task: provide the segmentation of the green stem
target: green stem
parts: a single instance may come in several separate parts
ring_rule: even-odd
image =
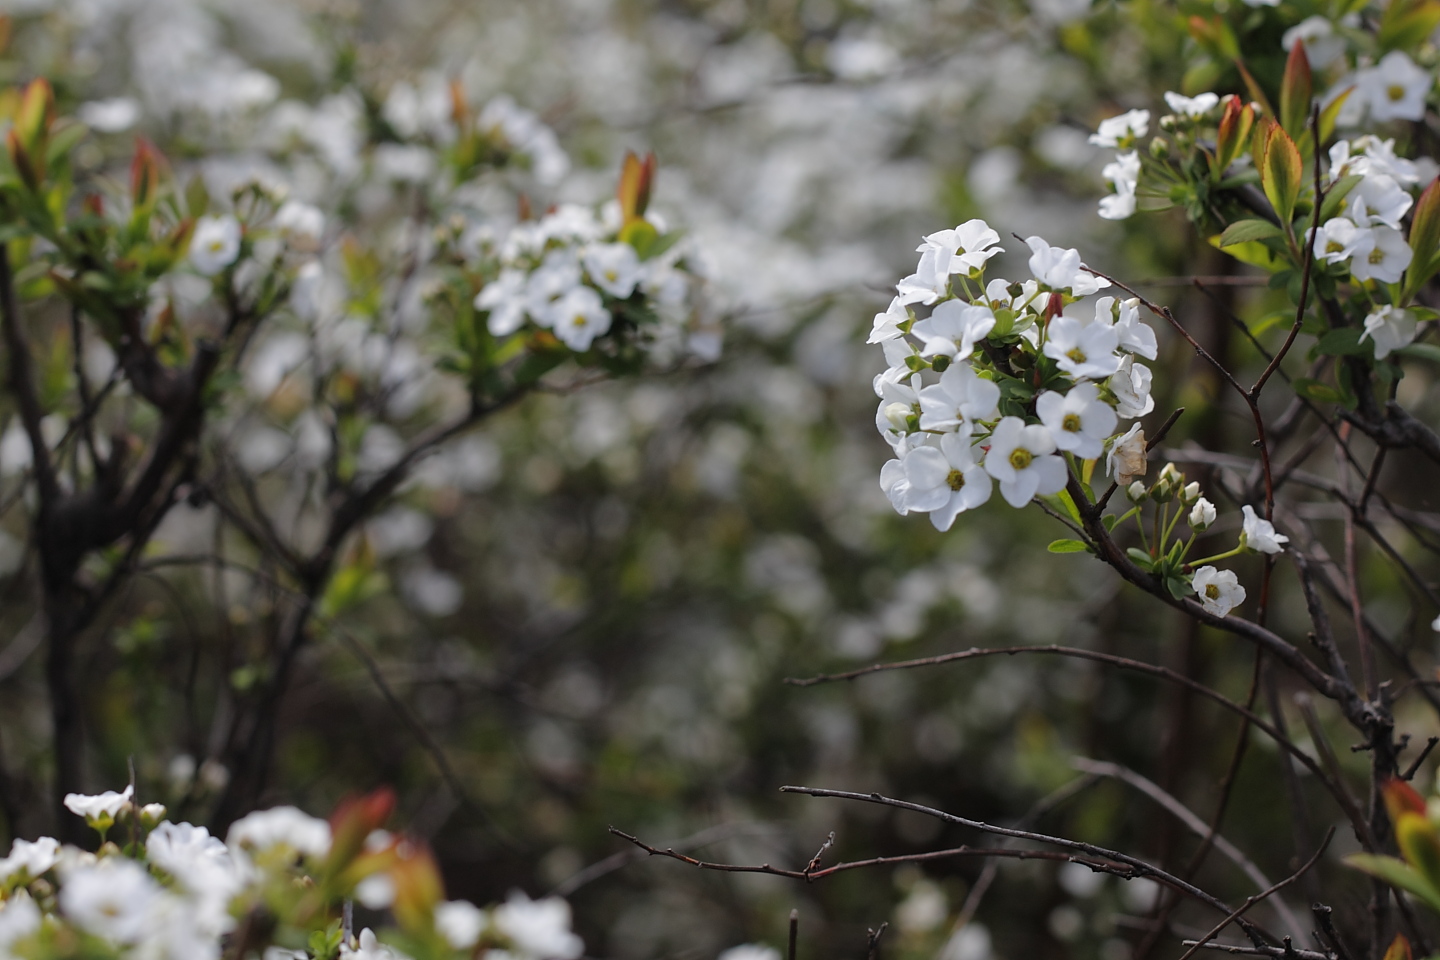
[[[1199,566],[1240,555],[1244,552],[1244,547],[1238,546],[1229,551],[1209,557],[1194,561],[1191,561],[1188,565],[1192,567]]]

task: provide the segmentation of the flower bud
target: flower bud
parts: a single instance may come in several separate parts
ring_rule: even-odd
[[[1188,517],[1188,524],[1194,532],[1202,532],[1214,523],[1217,515],[1215,506],[1202,496],[1195,503]]]
[[[1152,157],[1156,159],[1164,159],[1168,157],[1170,149],[1169,141],[1162,137],[1154,137],[1149,146],[1149,151]]]
[[[139,818],[141,826],[147,831],[153,829],[166,818],[168,812],[166,807],[159,803],[148,803],[139,808]]]
[[[1180,494],[1182,502],[1188,504],[1196,502],[1200,496],[1200,486],[1198,481],[1189,483],[1182,488]]]
[[[906,433],[908,429],[908,421],[912,413],[912,407],[901,402],[896,401],[885,406],[883,413],[885,418],[897,432]]]
[[[937,373],[943,373],[949,366],[951,362],[951,358],[943,354],[938,354],[932,360],[931,365],[933,370]]]
[[[1131,501],[1138,504],[1144,501],[1148,496],[1148,491],[1143,481],[1137,480],[1130,484],[1126,491],[1127,498]]]

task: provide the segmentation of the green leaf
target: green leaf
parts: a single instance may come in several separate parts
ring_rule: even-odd
[[[1088,545],[1082,541],[1073,539],[1059,539],[1050,543],[1047,548],[1050,553],[1063,554],[1085,552],[1090,549]]]
[[[1396,888],[1411,893],[1422,900],[1435,911],[1440,912],[1440,893],[1418,872],[1397,858],[1358,853],[1343,859],[1347,865],[1378,878]]]
[[[1260,168],[1262,187],[1281,223],[1287,225],[1291,222],[1300,192],[1304,174],[1302,158],[1298,148],[1290,136],[1279,124],[1267,120]]]
[[[1408,242],[1414,254],[1411,266],[1405,277],[1404,295],[1407,299],[1415,294],[1420,288],[1440,267],[1440,179],[1436,179],[1423,191],[1415,206]]]
[[[1440,346],[1428,343],[1413,343],[1396,351],[1399,354],[1440,363]]]
[[[1292,384],[1295,391],[1299,396],[1316,402],[1329,403],[1336,403],[1343,402],[1343,395],[1333,387],[1320,381],[1309,378],[1297,378]]]
[[[1179,600],[1184,598],[1193,594],[1194,590],[1189,581],[1182,577],[1176,576],[1168,576],[1165,580],[1165,585],[1168,591],[1175,599]]]
[[[1282,237],[1284,232],[1277,226],[1265,220],[1255,219],[1248,219],[1235,222],[1228,226],[1220,237],[1218,245],[1222,248],[1242,243]]]
[[[1154,562],[1149,554],[1145,551],[1135,547],[1127,548],[1126,553],[1133,562],[1142,569],[1148,571],[1152,571]]]
[[[1303,42],[1295,42],[1292,46],[1287,61],[1282,81],[1280,96],[1280,118],[1284,129],[1293,137],[1299,138],[1306,130],[1313,92],[1313,85],[1311,69]]]
[[[1363,331],[1356,328],[1338,328],[1329,331],[1320,338],[1315,348],[1317,354],[1335,356],[1364,355],[1373,354],[1373,345],[1368,342],[1363,342],[1359,339]]]

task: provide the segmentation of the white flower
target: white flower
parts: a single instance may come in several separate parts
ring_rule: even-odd
[[[191,265],[201,274],[207,276],[216,275],[235,262],[239,254],[241,242],[241,225],[232,215],[217,216],[203,216],[196,222],[191,239],[189,255]]]
[[[1283,544],[1287,543],[1290,538],[1276,532],[1271,522],[1258,517],[1252,506],[1246,505],[1241,509],[1244,517],[1241,538],[1241,545],[1255,551],[1268,554],[1277,554],[1283,552]]]
[[[1084,269],[1078,251],[1073,248],[1065,249],[1051,246],[1037,235],[1025,239],[1032,252],[1029,267],[1034,277],[1040,282],[1056,290],[1070,289],[1076,297],[1090,295],[1110,285],[1109,281],[1095,276]]]
[[[1128,487],[1137,482],[1136,478],[1143,477],[1147,470],[1147,444],[1141,424],[1137,422],[1133,424],[1127,432],[1110,443],[1106,459],[1107,473],[1113,477],[1119,486]]]
[[[1215,567],[1207,565],[1200,568],[1195,572],[1192,583],[1198,598],[1207,612],[1222,618],[1245,600],[1246,593],[1233,571],[1219,571]]]
[[[265,850],[277,846],[287,847],[296,852],[314,857],[322,857],[329,851],[331,840],[330,826],[326,821],[312,817],[293,807],[283,806],[248,814],[232,824],[227,835],[226,845],[232,850],[243,849]]]
[[[1208,499],[1201,497],[1193,506],[1188,516],[1187,520],[1190,527],[1197,532],[1203,531],[1215,522],[1217,515],[1216,507]]]
[[[1392,176],[1375,172],[1365,176],[1344,199],[1341,209],[1361,227],[1382,224],[1399,229],[1404,216],[1413,204],[1412,198]]]
[[[927,244],[922,244],[918,249],[923,253],[914,273],[902,279],[896,286],[897,294],[904,303],[933,304],[949,291],[949,266],[953,258],[949,252]]]
[[[988,307],[957,300],[950,300],[937,305],[929,317],[916,323],[912,329],[913,334],[924,342],[923,356],[944,355],[955,361],[962,360],[970,356],[977,341],[983,340],[995,326],[995,316]]]
[[[138,863],[123,857],[115,856],[70,871],[61,886],[58,898],[60,909],[69,920],[88,932],[117,943],[130,944],[138,942],[147,932],[147,916],[153,903],[161,894],[161,888]]]
[[[325,218],[321,210],[313,205],[296,200],[287,200],[275,214],[274,225],[279,232],[293,242],[308,249],[318,245],[323,235]]]
[[[1363,99],[1375,121],[1400,120],[1418,121],[1424,117],[1426,97],[1434,83],[1431,73],[1419,67],[1403,51],[1395,50],[1387,54],[1376,66],[1359,72],[1356,96]]]
[[[929,512],[936,530],[947,531],[960,512],[980,506],[988,500],[992,491],[991,477],[975,460],[975,451],[966,435],[960,434],[947,434],[941,438],[939,447],[922,446],[907,453],[903,461],[908,488],[905,499],[906,511]]]
[[[0,957],[10,957],[10,947],[16,942],[36,932],[41,927],[42,915],[27,891],[21,889],[0,905]]]
[[[358,947],[354,948],[350,947],[348,943],[342,943],[340,950],[340,957],[344,960],[398,960],[403,956],[385,945],[379,942],[372,929],[367,927],[362,930],[358,938]]]
[[[1368,176],[1377,175],[1389,176],[1401,184],[1412,185],[1419,183],[1422,179],[1417,163],[1397,156],[1394,150],[1395,138],[1383,139],[1368,133],[1356,139],[1353,145],[1363,151],[1363,155],[1358,158],[1355,170]],[[1343,145],[1343,140],[1335,146]],[[1332,159],[1335,152],[1332,147]]]
[[[24,882],[38,878],[58,863],[60,846],[58,840],[48,837],[41,837],[32,842],[17,838],[13,842],[9,856],[0,860],[0,886],[13,877],[20,876]]]
[[[541,264],[528,278],[526,293],[526,311],[537,324],[548,327],[554,318],[550,308],[554,301],[568,293],[581,283],[581,267],[575,252],[567,248],[558,248],[547,253]]]
[[[641,263],[635,250],[629,243],[594,244],[586,249],[583,258],[584,267],[592,282],[603,291],[618,299],[625,299],[631,296],[641,276]]]
[[[1402,234],[1396,229],[1382,225],[1359,231],[1350,260],[1350,271],[1353,278],[1360,281],[1373,279],[1385,283],[1398,283],[1413,259],[1413,252]]]
[[[1097,132],[1089,137],[1089,142],[1097,146],[1111,148],[1127,148],[1133,144],[1135,140],[1146,135],[1150,115],[1148,110],[1132,110],[1124,114],[1104,120],[1100,123]]]
[[[1383,359],[1392,352],[1410,344],[1416,338],[1417,322],[1411,312],[1389,305],[1383,305],[1375,312],[1368,315],[1364,322],[1364,330],[1359,339],[1363,342],[1368,336],[1373,341],[1375,359]]]
[[[1134,151],[1117,154],[1116,159],[1102,169],[1102,176],[1113,185],[1115,193],[1101,199],[1098,213],[1103,219],[1120,220],[1130,217],[1136,210],[1136,192],[1141,166],[1138,154]]]
[[[1121,358],[1117,356],[1118,334],[1112,325],[1085,322],[1076,318],[1062,315],[1051,321],[1043,351],[1045,355],[1055,360],[1061,370],[1075,378],[1102,379],[1113,375],[1121,365]]]
[[[1431,626],[1432,631],[1440,632],[1440,615],[1436,615],[1438,616],[1432,621]]]
[[[891,459],[885,463],[880,472],[880,486],[896,512],[903,516],[909,514],[908,497],[910,487],[903,460],[899,459]]]
[[[1118,370],[1108,381],[1109,388],[1117,400],[1116,412],[1121,418],[1134,419],[1144,416],[1154,410],[1154,400],[1151,394],[1153,375],[1149,368],[1135,361],[1133,356],[1127,355],[1121,359]]]
[[[866,343],[877,344],[903,336],[898,326],[909,319],[910,314],[901,297],[895,296],[886,311],[874,315],[872,330]]]
[[[610,312],[605,309],[598,293],[589,287],[577,286],[555,301],[550,308],[550,322],[555,334],[566,346],[575,351],[582,352],[589,349],[595,339],[609,330],[612,318]]]
[[[133,786],[127,786],[123,792],[107,791],[103,794],[92,796],[77,794],[68,794],[64,799],[64,804],[71,812],[83,817],[89,822],[110,824],[125,810],[129,807],[133,791]]]
[[[1337,217],[1331,219],[1316,229],[1314,240],[1314,254],[1317,259],[1332,263],[1339,262],[1350,258],[1361,239],[1361,230],[1350,219]]]
[[[1061,457],[1054,455],[1055,443],[1048,430],[1042,425],[1027,425],[1019,417],[1004,417],[992,431],[990,448],[985,457],[985,470],[1000,483],[1002,497],[1015,508],[1023,507],[1038,494],[1054,494],[1063,489],[1067,481],[1067,470]]]
[[[485,285],[475,297],[474,306],[479,310],[490,311],[486,326],[493,336],[508,336],[524,325],[528,277],[524,271],[512,268],[503,269],[496,279]]]
[[[943,267],[946,274],[968,274],[983,267],[988,259],[1003,252],[1003,248],[993,246],[999,242],[998,233],[983,220],[972,219],[954,228],[937,232],[926,236],[922,245],[916,248],[918,253],[933,249],[938,252],[937,267]]]
[[[118,97],[109,99],[84,103],[76,111],[77,118],[87,126],[102,133],[119,133],[129,129],[137,123],[141,115],[141,107],[137,101],[128,97]]]
[[[513,891],[505,903],[495,908],[492,917],[493,926],[510,941],[521,957],[530,960],[576,960],[584,951],[583,941],[570,930],[571,915],[568,903],[561,898],[553,897],[532,901],[521,891]]]
[[[1115,323],[1120,349],[1129,351],[1150,360],[1156,360],[1158,353],[1158,344],[1155,332],[1149,325],[1140,319],[1140,302],[1138,298],[1130,298],[1121,302],[1118,320]],[[1097,306],[1097,321],[1101,314]]]
[[[1253,8],[1262,7],[1278,7],[1281,0],[1242,0],[1246,5]]]
[[[759,944],[742,944],[727,949],[717,956],[716,960],[780,960],[781,956],[779,951],[771,947]]]
[[[455,950],[470,951],[478,942],[487,925],[487,921],[484,912],[471,903],[464,901],[448,901],[440,904],[435,908],[434,919],[436,929]]]
[[[941,374],[940,381],[919,391],[918,397],[921,413],[919,424],[921,430],[956,431],[969,436],[974,421],[988,419],[994,416],[1000,396],[1000,388],[996,383],[978,376],[970,365],[963,363],[954,363]]]
[[[1287,30],[1282,37],[1282,47],[1288,53],[1297,42],[1303,42],[1308,61],[1313,69],[1322,70],[1334,63],[1345,51],[1345,39],[1335,35],[1332,23],[1325,16],[1313,15]]]
[[[1174,92],[1165,92],[1164,97],[1167,104],[1174,113],[1183,115],[1192,118],[1198,118],[1203,116],[1218,105],[1220,97],[1211,91],[1199,94],[1193,98],[1184,96]]]
[[[1115,412],[1110,406],[1099,399],[1099,389],[1094,383],[1080,383],[1063,395],[1054,391],[1045,391],[1036,399],[1036,413],[1049,431],[1057,449],[1070,452],[1082,459],[1096,459],[1104,453],[1104,441],[1113,433],[1117,420]]]

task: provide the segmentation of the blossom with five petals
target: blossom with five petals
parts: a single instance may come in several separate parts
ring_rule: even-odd
[[[1046,427],[1038,424],[1027,425],[1018,417],[1010,416],[1001,419],[991,434],[991,444],[984,461],[986,471],[999,482],[1002,496],[1012,507],[1023,507],[1038,494],[1046,495],[1057,493],[1065,487],[1068,473],[1063,459],[1052,452],[1056,449],[1055,441]]]
[[[1219,571],[1215,567],[1207,565],[1200,568],[1195,572],[1192,583],[1198,598],[1206,611],[1218,617],[1223,617],[1243,602],[1247,594],[1233,571]]]
[[[1059,316],[1050,323],[1043,353],[1056,361],[1061,370],[1075,378],[1103,379],[1115,373],[1120,368],[1121,358],[1115,353],[1118,346],[1118,333],[1112,325],[1086,322],[1074,317]]]
[[[979,377],[969,364],[954,363],[943,372],[938,383],[921,389],[918,396],[921,413],[919,424],[920,430],[931,431],[959,432],[967,436],[971,434],[974,421],[988,419],[995,415],[1000,397],[1000,388],[995,382]]]
[[[1284,551],[1283,544],[1287,543],[1290,538],[1276,532],[1272,523],[1258,516],[1250,505],[1246,505],[1241,508],[1244,519],[1240,541],[1242,547],[1266,554],[1277,554]]]
[[[1079,383],[1064,395],[1054,391],[1044,391],[1036,399],[1036,413],[1049,431],[1057,449],[1070,452],[1082,459],[1096,459],[1104,453],[1104,440],[1113,433],[1117,420],[1115,412],[1110,406],[1099,399],[1099,387],[1093,383]]]
[[[978,462],[968,437],[957,432],[941,436],[939,446],[923,446],[908,452],[903,461],[908,490],[905,495],[906,510],[929,513],[933,524],[940,531],[948,530],[959,513],[979,506],[988,501],[992,491],[991,477]]]

